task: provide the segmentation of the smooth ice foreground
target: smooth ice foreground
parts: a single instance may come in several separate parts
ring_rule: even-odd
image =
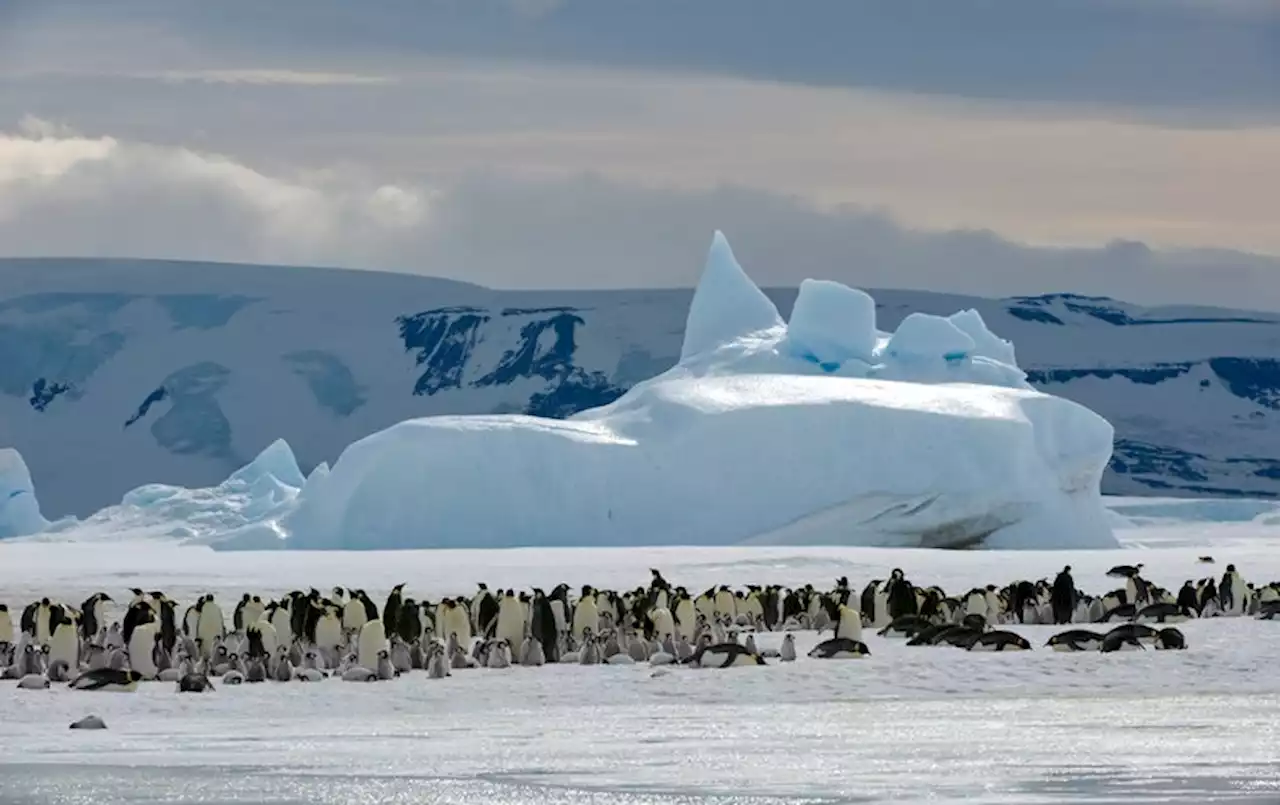
[[[947,318],[913,313],[891,334],[877,331],[872,297],[833,282],[804,281],[789,324],[743,271],[718,232],[691,305],[680,363],[609,404],[563,421],[520,416],[439,416],[406,421],[350,445],[330,471],[324,466],[304,482],[286,444],[277,444],[221,488],[196,491],[147,486],[90,520],[100,532],[144,530],[234,548],[365,549],[534,545],[755,544],[839,544],[910,547],[1098,548],[1116,545],[1098,490],[1114,437],[1110,424],[1084,406],[1031,390],[1008,342],[990,333],[976,311],[963,311]],[[65,538],[87,534],[79,527],[59,531]]]
[[[204,697],[177,696],[169,683],[145,683],[133,694],[19,690],[12,681],[0,686],[5,728],[0,744],[0,802],[58,805],[182,802],[197,805],[369,802],[418,804],[829,805],[836,803],[966,803],[971,805],[1276,804],[1280,786],[1275,760],[1280,712],[1280,622],[1218,617],[1186,622],[1188,650],[1066,654],[1041,650],[1055,626],[1011,626],[1037,646],[1031,653],[973,653],[948,648],[915,648],[864,631],[873,656],[853,662],[807,660],[750,668],[657,673],[650,666],[558,666],[462,671],[443,681],[416,675],[370,686],[337,682],[222,686]],[[716,584],[827,585],[844,573],[858,586],[901,566],[914,583],[955,589],[1041,577],[1071,563],[1079,587],[1096,592],[1116,585],[1103,574],[1114,564],[1143,562],[1149,579],[1168,588],[1236,563],[1254,583],[1280,577],[1277,536],[1191,523],[1163,550],[941,552],[841,547],[557,549],[474,551],[217,553],[201,548],[154,545],[0,544],[0,589],[10,605],[46,595],[76,602],[101,589],[120,595],[135,582],[184,602],[208,591],[228,606],[247,590],[273,596],[295,588],[361,587],[381,603],[391,585],[407,581],[415,598],[467,593],[480,579],[503,589],[590,584],[622,590],[647,581],[649,566],[695,591]],[[66,725],[93,711],[111,726],[106,732],[71,732]],[[781,633],[761,633],[761,645],[776,648]],[[802,653],[817,637],[807,631],[797,638]],[[1205,553],[1218,558],[1211,570],[1197,563]]]

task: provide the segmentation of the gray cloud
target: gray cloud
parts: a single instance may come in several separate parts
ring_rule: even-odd
[[[1134,108],[1171,120],[1275,117],[1280,111],[1280,7],[1271,0],[956,0],[808,0],[802,4],[760,0],[648,0],[640,2],[529,0],[380,0],[356,3],[339,0],[225,0],[215,3],[192,0],[45,0],[7,4],[0,13],[0,45],[27,63],[75,31],[144,30],[149,44],[135,53],[165,52],[173,60],[218,53],[275,64],[283,60],[322,60],[328,64],[427,56],[506,59],[583,65],[691,70],[816,85],[855,87],[1034,102],[1057,101]],[[113,37],[81,38],[80,50],[110,48]]]
[[[671,287],[694,283],[712,230],[724,229],[751,275],[764,284],[791,285],[808,276],[830,278],[865,287],[915,288],[994,295],[1070,290],[1154,303],[1188,301],[1280,310],[1279,260],[1232,252],[1157,252],[1136,243],[1117,243],[1102,249],[1063,250],[1021,246],[984,231],[927,233],[903,227],[886,214],[850,206],[821,210],[798,198],[730,185],[712,189],[647,188],[588,175],[538,179],[469,172],[439,184],[377,184],[341,171],[279,174],[258,170],[229,158],[186,149],[80,136],[34,119],[23,135],[0,138],[0,241],[10,255],[125,256],[386,268],[454,278],[496,287]]]

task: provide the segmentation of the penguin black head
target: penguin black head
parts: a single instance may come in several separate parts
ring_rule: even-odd
[[[50,599],[46,597],[45,597],[41,599],[41,606],[45,606],[46,607],[50,605]]]
[[[153,591],[148,594],[154,599],[159,600],[163,599],[165,596],[162,591]]]
[[[1068,566],[1065,566],[1063,572],[1066,573],[1070,573],[1072,569],[1070,565],[1066,565]]]
[[[131,588],[131,593],[136,596],[142,596],[144,595],[143,591],[139,588]]]
[[[242,603],[248,603],[250,600],[250,594],[246,592],[242,596],[242,600],[241,598]]]
[[[1227,572],[1235,572],[1236,569],[1234,564],[1228,564],[1227,568],[1226,569]]]
[[[396,585],[395,585],[393,589],[394,591],[398,592],[402,590],[404,586],[408,583],[400,583]]]

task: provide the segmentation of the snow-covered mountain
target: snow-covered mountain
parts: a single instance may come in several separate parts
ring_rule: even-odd
[[[329,269],[115,260],[0,260],[0,447],[16,447],[27,460],[46,516],[88,515],[143,483],[162,482],[195,487],[216,485],[278,437],[289,441],[304,469],[335,458],[348,443],[406,418],[439,413],[525,412],[558,417],[611,401],[636,382],[666,369],[678,359],[691,290],[505,292],[431,278]],[[1103,490],[1116,494],[1280,496],[1280,316],[1205,308],[1145,309],[1107,299],[1068,294],[995,300],[911,291],[875,291],[880,327],[890,331],[911,311],[947,314],[972,306],[995,333],[1014,342],[1019,363],[1037,387],[1090,406],[1113,422],[1118,438]],[[784,316],[789,314],[795,290],[769,291]]]

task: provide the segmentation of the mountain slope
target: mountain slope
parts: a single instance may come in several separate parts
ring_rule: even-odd
[[[335,458],[348,443],[403,419],[427,414],[513,412],[559,417],[613,400],[631,385],[670,366],[678,358],[690,290],[595,292],[500,292],[445,280],[373,272],[152,261],[0,259],[0,446],[17,447],[28,461],[46,516],[87,515],[144,482],[215,485],[276,438],[286,438],[306,468]],[[1106,299],[1066,295],[991,300],[922,292],[875,291],[880,327],[890,330],[911,311],[947,314],[966,307],[977,308],[993,331],[1015,343],[1019,363],[1041,389],[1082,402],[1110,419],[1117,430],[1116,452],[1103,487],[1107,493],[1280,496],[1280,337],[1280,316],[1193,307],[1146,309]],[[790,311],[794,289],[769,292],[785,316]]]

